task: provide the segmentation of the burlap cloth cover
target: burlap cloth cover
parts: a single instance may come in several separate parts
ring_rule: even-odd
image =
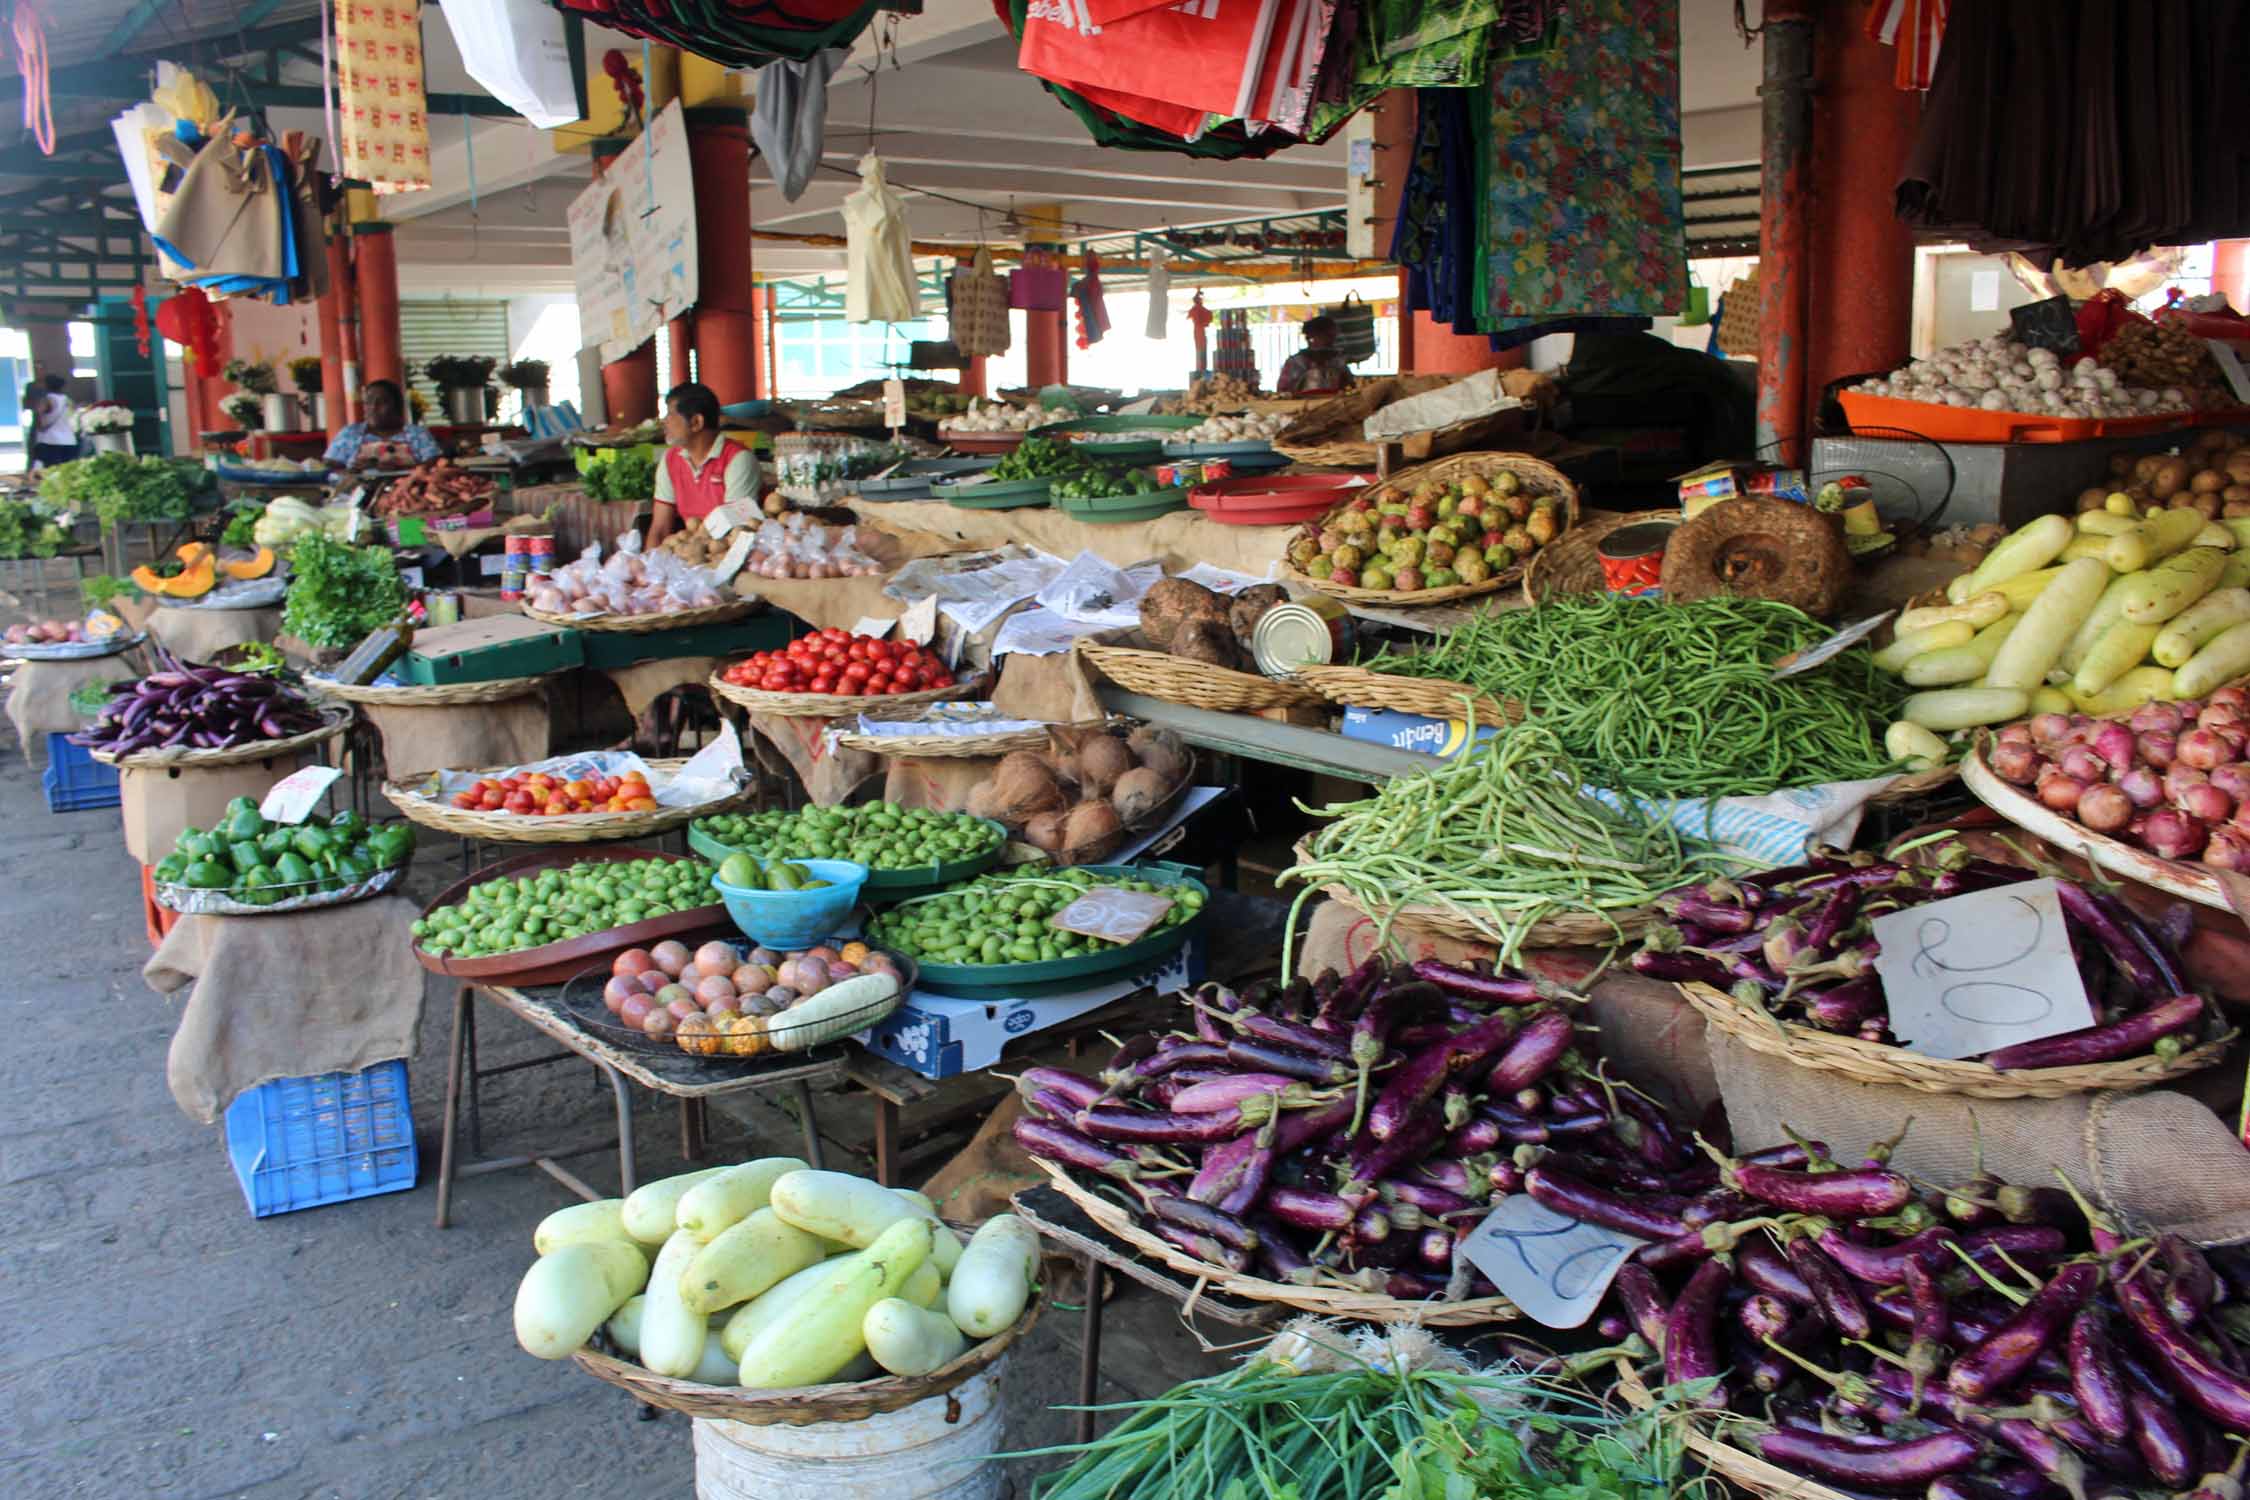
[[[155,610],[146,626],[152,636],[175,655],[192,662],[205,662],[224,647],[249,642],[273,642],[280,633],[282,609],[277,606],[252,609],[189,609],[166,607]]]
[[[1085,523],[1051,507],[984,511],[957,508],[942,500],[851,504],[855,514],[893,534],[920,531],[942,539],[949,548],[989,548],[1011,541],[1038,548],[1068,561],[1084,549],[1119,567],[1158,557],[1173,573],[1201,562],[1263,578],[1281,560],[1294,529],[1286,526],[1230,526],[1211,521],[1201,512],[1189,508],[1150,521],[1107,525]],[[768,593],[762,582],[755,592]]]
[[[36,743],[43,753],[46,733],[77,733],[87,720],[68,703],[69,695],[83,683],[127,680],[141,675],[144,668],[138,651],[91,659],[18,663],[15,670],[5,710],[28,760]]]
[[[524,695],[499,702],[456,705],[359,705],[359,712],[373,724],[382,739],[386,776],[399,782],[439,770],[516,766],[542,760],[551,754],[552,715],[545,690],[536,689]]]
[[[142,970],[151,988],[168,995],[192,984],[168,1057],[168,1084],[182,1112],[205,1123],[215,1122],[237,1095],[271,1079],[357,1071],[382,1061],[414,1054],[426,974],[412,957],[409,926],[418,914],[413,902],[395,895],[300,913],[252,917],[183,915]]]
[[[637,721],[658,697],[673,689],[684,686],[701,686],[724,665],[724,657],[694,656],[642,662],[628,667],[596,669],[616,686],[632,717]]]

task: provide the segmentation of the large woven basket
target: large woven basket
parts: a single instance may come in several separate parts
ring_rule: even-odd
[[[1279,1304],[1330,1317],[1381,1323],[1400,1323],[1436,1327],[1461,1327],[1511,1321],[1521,1316],[1514,1304],[1498,1296],[1453,1301],[1405,1300],[1344,1285],[1304,1285],[1276,1282],[1232,1271],[1197,1258],[1145,1230],[1124,1209],[1080,1184],[1061,1168],[1046,1160],[1031,1158],[1055,1187],[1107,1234],[1178,1273],[1207,1285],[1212,1291],[1243,1300]]]
[[[1622,513],[1604,513],[1583,518],[1548,545],[1533,554],[1523,576],[1522,590],[1527,603],[1538,605],[1560,597],[1607,591],[1607,582],[1598,562],[1597,544],[1610,533],[1627,526],[1651,522],[1679,521],[1681,513],[1677,509]]]
[[[1442,679],[1415,678],[1374,671],[1359,666],[1313,665],[1299,668],[1295,677],[1335,704],[1391,710],[1436,719],[1457,720],[1466,717],[1465,706],[1473,710],[1479,726],[1520,721],[1524,712],[1521,705],[1492,699],[1469,684]]]
[[[1711,1473],[1763,1500],[1846,1500],[1844,1493],[1779,1467],[1750,1452],[1710,1435],[1692,1413],[1681,1409],[1669,1419],[1685,1448],[1697,1457]],[[1618,1393],[1627,1404],[1645,1412],[1656,1403],[1630,1362],[1621,1359],[1616,1363]]]
[[[507,701],[541,691],[547,682],[561,673],[549,673],[526,677],[505,678],[437,685],[372,685],[350,684],[309,677],[305,680],[306,690],[315,696],[374,707],[446,706]]]
[[[2193,1073],[2219,1061],[2236,1034],[2231,1028],[2167,1061],[2152,1055],[2074,1067],[2002,1071],[1979,1061],[1928,1058],[1894,1045],[1859,1040],[1759,1013],[1711,986],[1691,982],[1677,986],[1708,1024],[1751,1050],[1812,1070],[1836,1074],[1855,1082],[1905,1087],[1923,1092],[1993,1099],[2065,1097],[2084,1092],[2139,1089]]]
[[[1508,935],[1485,914],[1460,905],[1410,901],[1390,905],[1364,902],[1340,883],[1321,886],[1324,896],[1381,924],[1404,924],[1461,942],[1489,946],[1503,946]],[[1533,922],[1520,943],[1525,948],[1608,947],[1640,936],[1657,917],[1653,908],[1632,908],[1603,915],[1591,912],[1562,912]],[[1310,858],[1305,840],[1300,840],[1292,850],[1300,864]]]
[[[528,617],[541,622],[579,630],[620,633],[646,633],[725,622],[744,617],[760,607],[761,600],[745,597],[715,605],[663,614],[645,615],[606,614],[590,616],[573,616],[549,613],[524,605],[521,611]]]
[[[1465,453],[1404,469],[1362,491],[1362,495],[1378,504],[1410,494],[1426,482],[1444,484],[1472,476],[1488,478],[1502,472],[1513,473],[1531,493],[1560,496],[1564,528],[1548,546],[1559,545],[1578,525],[1580,502],[1577,486],[1556,467],[1528,455],[1506,452]],[[1397,607],[1442,603],[1497,592],[1524,576],[1529,559],[1525,559],[1481,582],[1408,592],[1342,586],[1288,569],[1287,576],[1307,589],[1348,601]]]
[[[856,1422],[884,1413],[897,1411],[954,1389],[997,1361],[1038,1322],[1042,1305],[1035,1299],[1013,1326],[970,1347],[956,1359],[923,1377],[886,1376],[865,1381],[773,1390],[713,1386],[662,1376],[611,1354],[584,1347],[572,1354],[573,1361],[584,1371],[621,1388],[646,1404],[700,1418],[766,1426]]]
[[[1407,374],[1359,384],[1353,390],[1305,409],[1273,439],[1274,449],[1300,464],[1329,467],[1372,468],[1377,464],[1378,445],[1364,438],[1364,421],[1374,412],[1394,402],[1452,384],[1458,376]]]
[[[221,749],[179,747],[136,751],[123,755],[99,748],[89,751],[93,759],[126,769],[201,768],[254,762],[322,743],[343,733],[356,716],[350,705],[333,705],[321,708],[322,724],[319,728],[279,739],[258,741]]]
[[[1299,683],[1223,668],[1150,649],[1097,644],[1081,639],[1074,648],[1085,663],[1128,691],[1187,706],[1222,712],[1234,712],[1324,704],[1322,695]]]
[[[789,717],[829,718],[869,716],[879,718],[897,718],[901,710],[939,701],[973,696],[981,686],[978,679],[963,680],[947,687],[877,697],[805,693],[771,692],[746,688],[724,681],[722,674],[714,672],[706,683],[714,694],[750,711]]]
[[[458,809],[438,798],[425,797],[397,783],[385,781],[381,791],[405,818],[421,826],[467,839],[518,844],[588,844],[644,839],[678,828],[697,818],[732,811],[747,805],[754,798],[754,788],[690,807],[659,807],[656,811],[552,815],[528,815]],[[651,771],[675,773],[687,763],[686,757],[647,761]],[[476,775],[497,775],[499,768],[471,772]]]

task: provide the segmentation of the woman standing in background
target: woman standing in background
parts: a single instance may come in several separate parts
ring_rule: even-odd
[[[44,376],[43,389],[27,393],[32,398],[27,407],[26,425],[31,429],[29,470],[34,470],[75,460],[79,455],[79,444],[74,421],[76,407],[66,392],[67,382],[59,373]]]

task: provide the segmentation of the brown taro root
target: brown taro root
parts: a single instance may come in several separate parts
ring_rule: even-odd
[[[1153,585],[1140,601],[1140,631],[1147,643],[1158,650],[1170,650],[1182,627],[1190,620],[1201,619],[1226,622],[1228,605],[1223,597],[1189,580],[1165,577]]]
[[[1287,592],[1281,585],[1268,583],[1249,586],[1236,595],[1229,609],[1229,624],[1239,643],[1247,651],[1256,624],[1268,610],[1288,600]]]
[[[1239,665],[1239,649],[1231,629],[1223,620],[1198,617],[1185,621],[1173,639],[1171,651],[1176,657],[1234,670]]]

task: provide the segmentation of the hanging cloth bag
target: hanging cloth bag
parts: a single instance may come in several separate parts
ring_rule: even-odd
[[[1347,364],[1357,363],[1372,356],[1376,349],[1376,340],[1373,309],[1356,293],[1349,293],[1342,304],[1326,310],[1326,314],[1336,326],[1335,348]]]
[[[1009,275],[1009,305],[1012,309],[1028,311],[1060,311],[1065,305],[1067,294],[1067,276],[1050,250],[1027,247],[1020,267]]]
[[[1077,348],[1084,350],[1101,341],[1111,327],[1106,308],[1106,299],[1099,273],[1100,263],[1096,255],[1089,249],[1083,257],[1084,276],[1071,287],[1071,296],[1077,307],[1078,332],[1076,338]]]
[[[769,167],[785,201],[794,202],[801,196],[822,158],[828,83],[848,54],[842,48],[826,50],[805,61],[779,60],[756,71],[756,94],[750,124],[752,138]]]
[[[1167,252],[1152,247],[1148,255],[1148,268],[1146,280],[1147,310],[1144,334],[1149,340],[1164,341],[1167,336],[1169,268]]]
[[[861,187],[846,197],[842,206],[847,232],[847,321],[904,322],[920,317],[920,302],[903,202],[887,185],[880,158],[868,154],[860,162]]]
[[[956,265],[949,277],[950,331],[953,344],[961,355],[973,357],[1005,355],[1011,344],[1008,289],[1004,280],[995,272],[989,250],[980,245],[971,263]]]

